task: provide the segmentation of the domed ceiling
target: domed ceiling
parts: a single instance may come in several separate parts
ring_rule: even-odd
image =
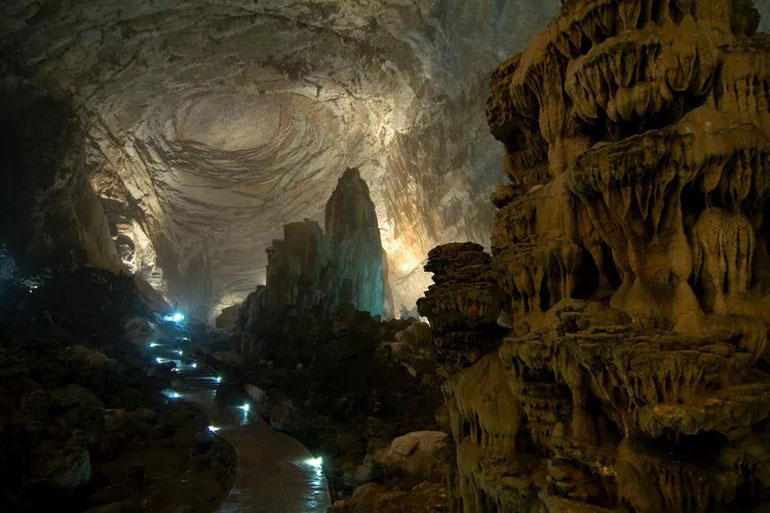
[[[430,247],[456,239],[488,243],[493,208],[488,198],[493,186],[502,182],[501,149],[487,131],[484,112],[489,74],[500,61],[522,48],[558,9],[559,0],[204,0],[9,0],[1,6],[2,87],[10,90],[33,86],[73,101],[85,128],[87,161],[92,185],[104,203],[123,262],[183,306],[204,315],[243,298],[264,280],[265,248],[280,235],[283,223],[305,219],[322,220],[322,208],[346,167],[359,167],[376,205],[396,308],[411,307],[430,281],[421,268]],[[764,15],[770,9],[765,1],[755,3]]]

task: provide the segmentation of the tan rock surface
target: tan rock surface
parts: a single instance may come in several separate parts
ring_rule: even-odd
[[[505,171],[511,183],[499,186],[491,198],[498,209],[492,237],[492,257],[479,260],[472,273],[448,267],[447,245],[434,249],[442,264],[427,262],[435,283],[420,302],[439,346],[449,327],[461,326],[468,340],[488,340],[465,365],[455,365],[444,388],[456,456],[448,476],[454,511],[466,513],[509,512],[621,512],[628,513],[761,511],[770,496],[769,432],[770,392],[767,341],[770,320],[766,207],[770,157],[767,90],[770,52],[766,34],[755,35],[758,17],[750,2],[724,1],[569,0],[524,52],[505,61],[492,76],[488,115],[491,133],[506,146]],[[501,290],[502,313],[511,331],[499,341],[490,329],[451,312],[463,304],[461,290],[478,288],[471,278],[491,274]],[[463,254],[458,243],[450,254]]]

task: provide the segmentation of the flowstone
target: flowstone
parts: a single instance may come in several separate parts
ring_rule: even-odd
[[[492,76],[487,118],[493,135],[506,146],[505,171],[511,183],[500,185],[491,199],[498,209],[489,256],[464,244],[444,245],[432,251],[426,270],[434,272],[434,282],[419,310],[430,319],[436,344],[461,331],[466,342],[454,345],[456,359],[444,388],[447,407],[444,421],[455,442],[456,458],[449,471],[453,511],[466,513],[539,512],[695,513],[770,510],[770,360],[767,349],[770,297],[767,212],[770,177],[770,39],[755,33],[759,17],[748,0],[565,0],[559,13],[524,52],[504,62]],[[501,338],[495,333],[491,304],[498,304],[510,331]],[[471,293],[490,315],[481,323],[467,311]]]

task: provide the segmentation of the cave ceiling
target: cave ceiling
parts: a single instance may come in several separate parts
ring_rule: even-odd
[[[288,221],[323,219],[323,207],[346,167],[358,167],[369,185],[377,211],[396,307],[412,306],[429,281],[421,269],[429,249],[438,243],[467,239],[487,244],[494,209],[488,198],[494,186],[502,181],[501,148],[488,133],[484,114],[488,77],[498,62],[522,48],[559,8],[559,0],[282,0],[239,1],[119,0],[9,0],[0,5],[1,82],[5,91],[33,88],[72,102],[84,127],[86,163],[92,185],[105,206],[124,263],[177,301],[197,311],[214,310],[243,298],[265,279],[266,249]],[[770,8],[770,1],[754,2],[764,15]]]

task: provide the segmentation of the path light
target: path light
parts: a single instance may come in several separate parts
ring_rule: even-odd
[[[179,312],[174,312],[173,314],[167,315],[163,317],[164,321],[170,321],[179,323],[185,320],[185,316],[183,313]]]

